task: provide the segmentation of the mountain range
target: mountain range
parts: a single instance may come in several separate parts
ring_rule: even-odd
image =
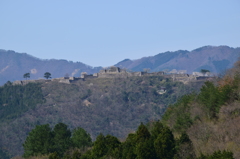
[[[172,52],[168,51],[169,52],[160,53],[154,56],[145,57],[138,59],[134,60],[126,59],[114,65],[116,66],[134,71],[143,71],[143,69],[148,68],[151,72],[164,71],[171,71],[172,69],[181,70],[185,70],[190,74],[195,71],[199,71],[202,69],[206,69],[212,72],[217,74],[222,72],[229,68],[231,68],[237,60],[240,55],[240,47],[234,48],[227,46],[206,46],[190,51],[184,50],[180,50]],[[79,62],[75,62],[64,60],[59,60],[53,59],[47,60],[34,57],[26,53],[18,53],[14,51],[8,50],[0,50],[0,85],[2,85],[8,81],[23,80],[23,74],[30,72],[31,74],[31,79],[36,79],[43,78],[43,74],[46,72],[50,72],[52,74],[52,78],[62,77],[67,74],[70,76],[79,77],[82,72],[86,72],[90,74],[99,72],[103,67],[92,67],[83,63]]]
[[[167,51],[169,52],[160,53],[154,56],[144,57],[140,59],[134,60],[126,59],[116,64],[116,66],[123,67],[134,71],[138,71],[144,68],[149,68],[153,72],[165,70],[171,71],[172,69],[181,70],[185,70],[189,73],[201,71],[199,70],[203,69],[207,69],[213,73],[220,73],[225,70],[232,67],[237,60],[240,55],[240,48],[233,48],[226,46],[206,46],[190,51],[184,50],[180,50],[173,52]]]

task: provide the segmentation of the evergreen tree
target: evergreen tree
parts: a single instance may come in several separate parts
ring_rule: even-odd
[[[151,131],[151,135],[154,140],[157,139],[158,135],[162,132],[164,127],[162,123],[160,121],[156,121],[158,122],[153,123],[153,127]]]
[[[66,124],[62,123],[57,123],[59,124],[56,124],[53,130],[53,151],[58,152],[56,153],[60,156],[62,156],[67,149],[71,146],[71,138],[70,140],[71,135],[71,131],[68,129]]]
[[[26,73],[22,76],[27,80],[27,78],[30,78],[30,73]]]
[[[140,159],[155,159],[156,157],[156,155],[153,143],[153,139],[146,139],[145,141],[139,142],[136,146],[136,151],[135,149],[137,157],[135,158]]]
[[[45,74],[44,72],[44,77],[47,79],[51,78],[51,73],[47,72]]]
[[[142,122],[138,128],[137,132],[136,133],[136,138],[137,142],[138,142],[149,139],[151,136],[146,126],[145,126]]]
[[[120,156],[119,152],[119,148],[121,144],[119,140],[115,136],[109,135],[108,134],[105,138],[105,142],[107,149],[107,156],[112,157],[114,157],[115,158]]]
[[[122,145],[122,158],[125,159],[133,159],[137,157],[135,152],[136,142],[136,134],[129,134],[126,140]]]
[[[25,143],[23,145],[24,150],[24,154],[23,157],[27,158],[27,157],[40,155],[44,154],[48,154],[50,152],[51,144],[51,139],[52,135],[51,133],[51,129],[48,124],[44,125],[38,125],[31,131],[26,139]]]
[[[154,147],[158,158],[163,159],[169,159],[173,158],[173,157],[175,153],[175,144],[174,137],[170,129],[166,127],[165,127],[163,131],[159,134],[157,138],[154,142]]]
[[[92,148],[92,153],[93,157],[97,159],[102,157],[106,155],[108,150],[106,144],[105,145],[106,141],[106,140],[103,134],[101,132],[97,137],[95,142],[94,143],[93,150]]]
[[[215,115],[218,113],[220,106],[218,102],[219,98],[218,95],[219,97],[219,92],[216,86],[211,82],[207,81],[203,87],[202,85],[201,91],[198,97],[201,103],[206,106],[206,107],[208,111],[208,116],[209,118],[213,118],[217,116]]]
[[[84,129],[79,127],[79,128],[74,129],[73,132],[72,137],[71,139],[74,147],[81,148],[90,147],[92,144],[92,140],[90,134],[85,131]]]

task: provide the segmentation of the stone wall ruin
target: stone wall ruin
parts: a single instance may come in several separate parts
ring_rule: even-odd
[[[13,84],[17,84],[24,85],[30,82],[41,82],[56,81],[60,83],[64,83],[69,84],[73,83],[79,80],[86,80],[92,78],[127,78],[132,77],[151,76],[162,76],[165,78],[169,78],[173,80],[174,81],[180,81],[184,83],[187,83],[191,81],[204,80],[210,80],[214,78],[212,77],[203,77],[194,75],[184,74],[185,73],[179,74],[180,73],[174,74],[164,74],[164,72],[162,71],[149,73],[147,72],[129,72],[125,69],[121,69],[121,68],[115,66],[111,66],[111,67],[100,70],[99,73],[96,73],[88,75],[86,72],[82,72],[80,77],[66,77],[56,78],[49,80],[42,79],[36,80],[29,80],[17,81],[13,82]]]

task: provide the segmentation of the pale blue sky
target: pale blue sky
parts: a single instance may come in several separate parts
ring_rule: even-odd
[[[117,0],[32,0],[0,0],[0,49],[11,50],[22,53],[24,52],[43,59],[64,59],[76,62],[79,61],[92,66],[108,66],[113,65],[122,60],[127,58],[132,59],[155,55],[162,52],[169,51],[175,51],[180,49],[187,50],[192,50],[205,45],[227,45],[231,47],[240,47],[240,0]]]

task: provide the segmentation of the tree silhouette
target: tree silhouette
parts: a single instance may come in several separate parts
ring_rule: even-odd
[[[47,72],[44,74],[44,77],[47,79],[51,78],[51,73]]]
[[[27,80],[27,78],[30,78],[30,73],[26,73],[22,76]]]

